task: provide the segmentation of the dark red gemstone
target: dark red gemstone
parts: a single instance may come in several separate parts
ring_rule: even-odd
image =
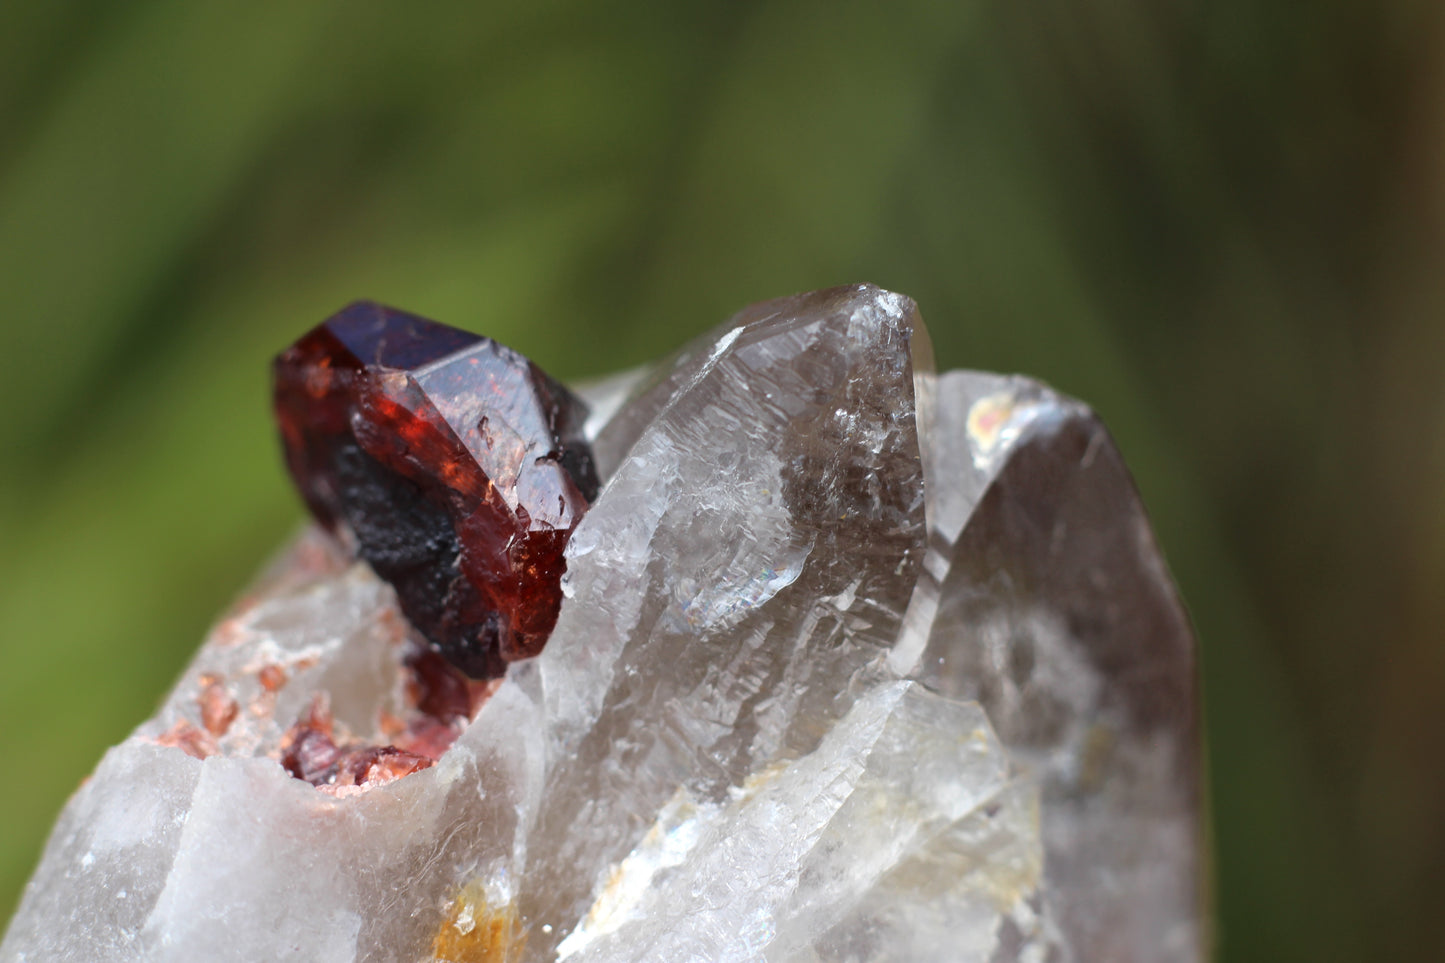
[[[359,742],[338,744],[328,698],[318,695],[305,715],[293,725],[284,738],[280,762],[290,775],[319,787],[366,787],[387,782],[431,766],[436,759],[392,746],[374,746]]]
[[[289,469],[316,519],[344,537],[396,589],[404,614],[447,659],[472,678],[494,678],[513,660],[537,655],[555,624],[560,603],[565,543],[598,490],[597,476],[583,432],[586,406],[522,355],[488,339],[365,301],[341,310],[277,357],[275,364],[275,405]]]

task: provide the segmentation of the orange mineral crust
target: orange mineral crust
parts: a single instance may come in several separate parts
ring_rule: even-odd
[[[488,901],[483,886],[473,884],[463,888],[448,904],[447,913],[436,933],[432,945],[433,960],[451,963],[516,963],[521,960],[526,944],[526,932],[513,905],[492,906]]]

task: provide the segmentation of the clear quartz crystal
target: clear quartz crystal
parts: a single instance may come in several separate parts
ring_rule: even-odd
[[[339,734],[384,745],[407,715],[407,629],[390,588],[316,532],[307,533],[216,628],[158,715],[109,753],[64,811],[0,950],[0,961],[549,961],[1119,961],[1204,958],[1197,722],[1191,634],[1118,451],[1087,409],[1028,380],[962,372],[933,376],[926,333],[909,299],[858,285],[755,305],[653,369],[582,389],[594,411],[586,429],[607,485],[570,540],[559,623],[539,658],[515,663],[435,765],[377,785],[319,788],[290,777],[277,762],[288,728],[325,694]]]

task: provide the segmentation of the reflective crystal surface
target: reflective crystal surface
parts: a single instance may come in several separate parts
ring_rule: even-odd
[[[0,951],[0,960],[615,961],[1127,961],[1204,959],[1197,730],[1191,634],[1118,451],[1088,409],[1026,379],[960,372],[934,376],[925,331],[909,299],[862,285],[757,304],[654,368],[582,389],[593,413],[585,425],[605,486],[569,540],[557,624],[541,655],[513,662],[502,679],[455,691],[419,666],[394,591],[320,532],[307,533],[215,629],[159,714],[107,755],[64,812]],[[293,727],[321,705],[336,735],[381,745],[403,732],[428,766],[368,757],[385,778],[313,787],[282,768]]]
[[[324,322],[278,356],[274,364],[275,408],[289,470],[316,520],[346,540],[394,588],[407,619],[446,659],[474,679],[500,676],[509,662],[539,653],[558,614],[565,542],[596,493],[597,479],[583,431],[586,406],[527,359],[497,342],[370,302],[356,302]]]

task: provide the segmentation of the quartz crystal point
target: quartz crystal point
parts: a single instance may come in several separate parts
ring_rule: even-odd
[[[308,786],[278,765],[290,726],[323,713],[336,738],[386,746],[438,724],[394,590],[317,531],[306,534],[216,628],[159,714],[108,754],[62,815],[0,951],[0,961],[141,961],[758,961],[1197,961],[1205,958],[1192,637],[1117,450],[1089,411],[1029,380],[963,372],[933,376],[926,336],[912,301],[861,285],[755,305],[652,370],[594,388],[586,431],[606,485],[567,543],[560,613],[544,650],[471,695],[425,769],[396,763],[365,785]]]

